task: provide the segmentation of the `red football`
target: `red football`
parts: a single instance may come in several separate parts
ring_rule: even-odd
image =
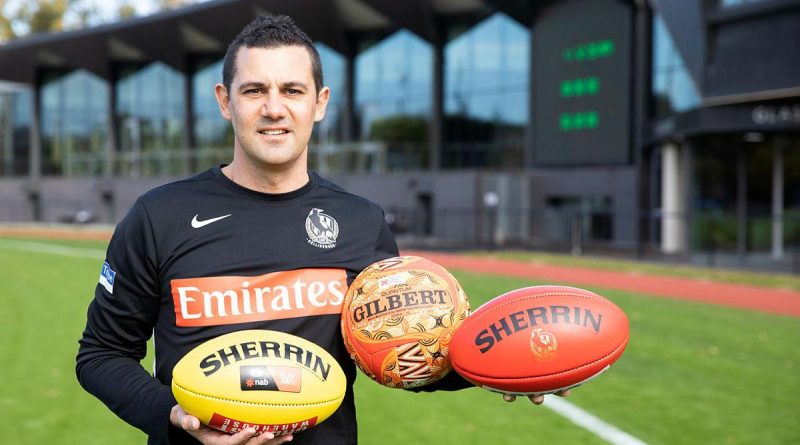
[[[519,395],[546,394],[576,386],[603,372],[621,356],[629,337],[628,319],[620,308],[607,299],[587,290],[562,286],[535,286],[515,290],[494,298],[474,311],[457,330],[450,345],[450,355],[453,368],[466,379],[477,385],[496,392]]]

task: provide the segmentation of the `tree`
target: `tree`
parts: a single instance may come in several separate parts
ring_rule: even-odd
[[[22,5],[21,10],[26,14],[23,16],[28,24],[30,34],[36,34],[64,30],[63,21],[68,5],[68,0],[40,0],[32,4],[27,2]]]
[[[11,20],[8,18],[4,12],[6,8],[6,0],[0,0],[0,42],[8,41],[16,37],[16,35],[13,29]]]
[[[162,11],[169,10],[188,5],[195,2],[191,0],[156,0],[157,8]]]
[[[404,143],[415,142],[423,142],[427,140],[428,126],[428,120],[422,116],[399,115],[394,115],[375,120],[370,127],[370,139],[375,141]]]
[[[122,20],[131,18],[136,16],[138,12],[135,6],[128,2],[124,2],[119,5],[116,13],[117,19]]]
[[[96,3],[86,0],[23,0],[15,2],[0,0],[0,42],[6,41],[29,35],[81,28],[96,24],[100,16],[100,11]]]

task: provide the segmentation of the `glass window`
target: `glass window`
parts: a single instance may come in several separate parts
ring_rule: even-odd
[[[400,30],[358,55],[355,62],[356,80],[355,97],[357,118],[360,125],[358,137],[363,140],[379,141],[385,143],[388,151],[386,157],[389,169],[423,168],[427,166],[429,143],[428,124],[432,103],[432,80],[433,50],[431,45],[407,30]]]
[[[659,15],[655,13],[653,24],[653,47],[652,92],[656,117],[661,118],[695,108],[700,105],[700,95],[695,81],[690,75],[680,54],[677,50],[674,42],[663,20]]]
[[[215,85],[222,82],[222,73],[223,59],[216,57],[208,57],[195,60],[195,70],[192,76],[192,89],[193,131],[195,140],[196,170],[201,171],[213,166],[230,162],[232,157],[234,138],[232,127],[229,121],[225,120],[220,113],[215,94]]]
[[[734,7],[748,4],[757,3],[763,3],[772,0],[718,0],[719,7],[725,8]]]
[[[31,90],[27,88],[15,88],[0,93],[0,176],[19,176],[28,174],[30,138],[31,106]]]
[[[323,120],[316,124],[312,141],[319,143],[338,142],[343,140],[344,131],[342,117],[346,100],[345,80],[346,72],[346,61],[343,56],[324,44],[317,43],[316,47],[320,55],[324,77],[324,84],[330,88],[330,97],[325,116]]]
[[[787,246],[793,246],[797,256],[800,251],[800,135],[793,134],[780,137],[778,142],[781,146],[783,151],[784,189],[784,238]]]
[[[503,13],[496,13],[466,32],[460,34],[445,46],[444,88],[445,102],[445,155],[443,161],[446,167],[501,166],[522,166],[524,129],[528,119],[530,52],[530,31]]]
[[[12,159],[13,147],[12,143],[13,139],[12,109],[13,103],[13,94],[0,91],[0,176],[10,176],[10,162]]]
[[[29,170],[29,159],[31,135],[30,134],[33,115],[32,107],[33,93],[32,89],[28,88],[15,94],[14,96],[12,112],[13,117],[12,162],[11,174],[19,176],[28,174]]]
[[[41,95],[42,173],[46,175],[80,176],[101,174],[104,155],[106,148],[109,113],[108,104],[109,91],[108,84],[100,78],[84,70],[67,72],[45,72]]]
[[[429,116],[431,106],[431,95],[433,52],[431,46],[409,31],[401,30],[360,54],[356,60],[356,102],[361,120],[361,137],[368,140],[371,136],[371,127],[375,120],[389,116],[404,115]]]
[[[120,67],[118,81],[116,85],[119,144],[119,162],[116,170],[122,174],[151,176],[184,174],[187,169],[186,158],[180,152],[186,147],[183,139],[184,121],[184,78],[180,73],[160,62],[156,62],[145,66],[136,66],[128,65]]]

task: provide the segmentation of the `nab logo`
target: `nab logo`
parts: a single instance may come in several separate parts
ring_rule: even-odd
[[[280,366],[258,366],[249,365],[240,367],[240,387],[242,391],[274,391],[300,393],[301,389],[301,381],[302,375],[300,369],[296,367]]]

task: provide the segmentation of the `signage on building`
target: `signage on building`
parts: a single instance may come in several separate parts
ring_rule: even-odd
[[[753,108],[751,114],[752,122],[758,125],[796,124],[800,124],[800,104],[782,104],[780,105],[758,105]]]

